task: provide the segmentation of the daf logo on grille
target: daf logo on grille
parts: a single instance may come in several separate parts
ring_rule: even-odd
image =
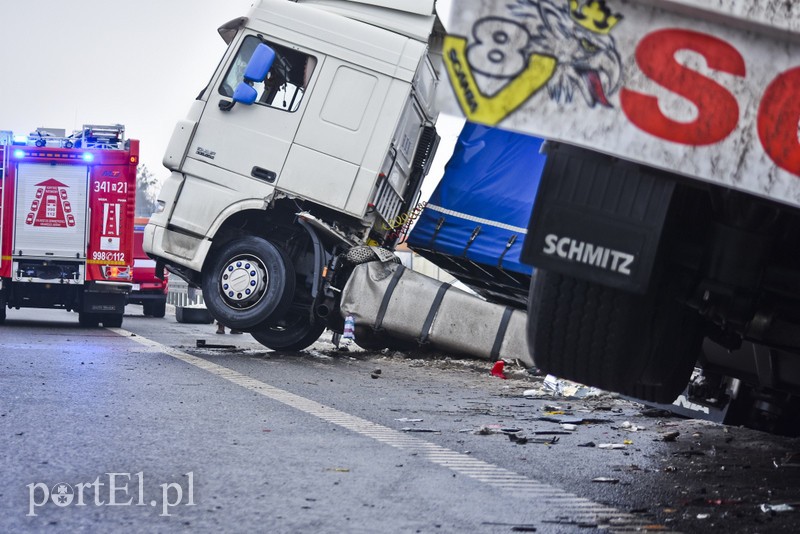
[[[215,158],[216,152],[200,147],[199,146],[196,150],[196,154],[200,156],[208,158],[213,160]]]

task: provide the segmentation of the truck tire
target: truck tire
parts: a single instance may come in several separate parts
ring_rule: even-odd
[[[102,322],[104,327],[109,328],[121,328],[123,323],[123,319],[124,315],[120,313],[121,314],[106,314],[102,316]]]
[[[166,313],[166,301],[151,301],[143,303],[143,311],[144,315],[149,316],[156,318],[163,318]]]
[[[552,272],[537,270],[532,283],[529,299],[528,336],[533,358],[539,368],[547,373],[595,387],[631,395],[649,401],[661,401],[675,398],[687,384],[700,351],[703,337],[701,318],[675,299],[675,286],[666,275],[660,284],[654,274],[653,286],[657,288],[644,295],[637,295]]]
[[[283,316],[291,304],[295,286],[295,275],[293,266],[284,253],[266,239],[251,236],[233,240],[221,246],[213,255],[203,272],[203,295],[205,304],[212,316],[228,327],[239,330],[248,330]]]
[[[79,312],[79,325],[83,327],[91,328],[95,328],[99,326],[100,322],[100,315],[95,313],[85,312]]]
[[[260,344],[277,351],[299,351],[305,349],[319,339],[326,327],[325,321],[318,318],[311,320],[305,312],[298,314],[289,314],[285,319],[274,325],[252,332],[251,334]]]
[[[214,320],[206,308],[196,308],[176,306],[175,311],[175,317],[177,322],[183,324],[211,324]]]
[[[7,307],[6,299],[4,291],[0,291],[0,324],[4,323],[6,319]]]

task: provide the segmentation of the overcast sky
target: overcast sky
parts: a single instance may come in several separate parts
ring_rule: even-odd
[[[162,179],[167,173],[160,163],[175,122],[185,116],[192,102],[207,82],[226,47],[216,30],[222,23],[246,14],[254,0],[3,0],[0,15],[0,61],[4,72],[0,94],[0,129],[25,135],[39,127],[63,128],[70,132],[86,124],[125,124],[127,137],[141,140],[141,162]],[[446,137],[451,138],[457,131],[448,122]],[[439,10],[446,8],[449,0],[439,0]]]

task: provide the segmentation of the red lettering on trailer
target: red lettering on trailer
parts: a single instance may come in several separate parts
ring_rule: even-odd
[[[781,168],[793,174],[800,176],[800,140],[798,140],[798,124],[800,120],[800,96],[797,89],[800,85],[800,66],[781,74],[768,86],[761,102],[758,114],[758,130],[759,138],[765,150],[772,160]]]
[[[739,120],[739,106],[734,96],[717,82],[678,63],[674,55],[681,50],[691,50],[700,54],[705,58],[709,68],[742,77],[746,75],[745,63],[740,53],[725,41],[710,35],[682,29],[664,29],[649,34],[640,41],[635,54],[637,64],[644,74],[663,87],[691,101],[698,109],[697,117],[691,122],[676,121],[663,114],[659,107],[657,98],[624,87],[619,95],[623,111],[632,123],[641,129],[661,139],[694,146],[709,145],[721,141],[733,132]]]

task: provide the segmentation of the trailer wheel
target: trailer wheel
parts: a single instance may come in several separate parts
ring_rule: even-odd
[[[687,383],[700,351],[703,337],[701,318],[675,299],[677,289],[668,276],[652,281],[656,289],[645,295],[637,295],[555,273],[537,270],[529,296],[528,338],[533,357],[539,368],[548,373],[591,386],[632,395],[650,401],[674,400]]]
[[[252,235],[227,242],[213,255],[203,272],[203,293],[205,304],[212,316],[232,329],[247,330],[267,322],[273,318],[280,318],[287,310],[294,296],[295,278],[293,266],[285,254],[267,240]]]
[[[99,314],[92,313],[88,312],[79,312],[79,325],[83,327],[91,328],[95,328],[99,326],[100,322],[100,318]]]
[[[325,321],[319,318],[309,319],[307,313],[291,313],[285,318],[275,324],[250,333],[260,344],[277,351],[299,351],[305,349],[319,339],[326,327]]]
[[[166,301],[153,301],[143,303],[143,311],[144,315],[149,316],[156,318],[163,318],[166,313]]]
[[[175,316],[176,322],[183,324],[210,324],[214,321],[210,314],[206,308],[200,308],[176,306],[175,311]]]
[[[101,320],[104,327],[109,328],[121,328],[123,321],[123,314],[107,314],[103,315]]]
[[[6,299],[4,291],[0,290],[0,324],[4,323],[7,315],[5,314],[7,313],[6,308],[7,308]]]

